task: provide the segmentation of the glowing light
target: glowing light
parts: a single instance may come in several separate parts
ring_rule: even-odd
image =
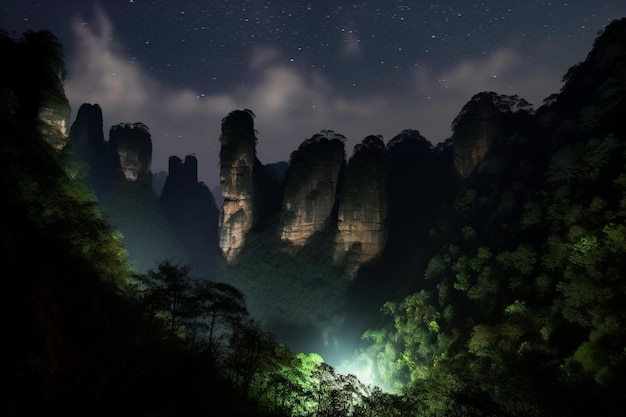
[[[343,361],[337,368],[338,372],[345,375],[351,374],[356,376],[360,382],[368,386],[378,385],[377,381],[376,381],[374,369],[375,363],[366,353],[360,352],[362,353],[357,354],[351,359]]]

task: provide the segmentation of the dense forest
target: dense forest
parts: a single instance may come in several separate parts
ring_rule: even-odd
[[[363,265],[351,281],[330,261],[333,252],[326,246],[333,224],[316,234],[297,252],[271,232],[280,219],[273,218],[251,231],[236,264],[213,263],[222,282],[195,276],[188,264],[167,257],[151,268],[137,268],[128,255],[125,236],[112,222],[74,148],[51,120],[60,120],[69,109],[61,86],[65,72],[62,46],[51,32],[26,32],[18,40],[0,32],[0,46],[6,59],[0,79],[1,189],[4,213],[0,231],[4,267],[6,322],[1,408],[2,415],[76,415],[443,416],[516,416],[623,415],[626,405],[626,131],[626,20],[614,21],[600,34],[586,60],[572,67],[565,76],[563,88],[535,111],[522,98],[479,92],[463,107],[453,123],[453,137],[435,148],[416,131],[405,131],[387,144],[388,242],[381,256]],[[291,322],[363,337],[361,343],[352,345],[354,366],[371,377],[367,383],[333,368],[317,352],[295,353],[262,325],[256,312],[267,312],[269,303],[278,317],[300,312]],[[487,113],[502,127],[473,169],[466,171],[454,152],[479,128]],[[279,299],[291,284],[304,288],[306,299]]]

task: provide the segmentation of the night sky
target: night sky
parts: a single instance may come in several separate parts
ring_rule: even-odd
[[[584,59],[599,31],[614,19],[626,16],[626,1],[573,0],[567,1],[309,1],[173,1],[113,0],[99,3],[81,0],[0,0],[0,28],[18,35],[27,30],[51,30],[65,46],[67,68],[66,93],[72,105],[72,122],[81,103],[99,103],[103,109],[106,135],[112,124],[123,122],[143,122],[150,128],[154,149],[152,172],[167,170],[167,156],[195,154],[199,160],[200,179],[213,188],[218,182],[218,162],[220,122],[231,110],[249,108],[256,114],[259,159],[264,163],[286,160],[303,140],[326,128],[346,136],[348,157],[354,145],[370,134],[382,134],[386,142],[404,129],[417,129],[434,144],[451,136],[450,124],[463,105],[477,92],[492,90],[502,94],[517,94],[539,107],[545,97],[560,90],[561,80],[568,68]]]

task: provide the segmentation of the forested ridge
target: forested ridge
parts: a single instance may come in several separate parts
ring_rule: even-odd
[[[52,61],[43,61],[32,76],[56,80],[57,64],[62,58],[62,47],[50,32],[28,32],[16,40],[2,32],[0,40],[13,67],[9,67],[0,87],[2,110],[0,116],[3,211],[1,234],[5,284],[5,317],[10,317],[5,331],[0,409],[5,416],[42,415],[229,415],[329,415],[381,410],[382,405],[368,402],[370,398],[390,399],[396,397],[360,383],[354,376],[337,374],[317,353],[294,353],[264,330],[248,312],[244,295],[231,285],[192,276],[189,266],[167,258],[146,273],[137,273],[123,248],[121,231],[113,229],[85,179],[85,167],[79,163],[69,145],[60,150],[51,147],[35,108],[46,94],[59,94],[47,84],[21,83],[19,66],[28,65],[43,46]]]
[[[372,342],[367,357],[376,357],[380,377],[434,415],[618,415],[625,410],[626,321],[626,282],[624,278],[626,247],[626,126],[624,122],[626,83],[626,21],[611,24],[597,40],[587,60],[569,70],[561,93],[552,97],[534,114],[521,113],[518,128],[506,139],[493,144],[480,170],[463,181],[449,209],[429,233],[441,247],[428,263],[423,274],[423,288],[399,301],[385,303],[382,309],[390,324],[364,334]],[[463,110],[454,126],[455,132],[463,128]]]
[[[493,142],[479,168],[465,178],[452,178],[448,172],[440,183],[450,186],[435,199],[442,204],[423,211],[432,217],[415,219],[411,230],[425,231],[418,244],[403,235],[393,243],[398,251],[415,250],[410,267],[398,263],[402,258],[392,251],[365,268],[348,289],[335,268],[322,262],[329,258],[322,234],[300,253],[301,259],[290,263],[277,240],[269,245],[262,231],[253,231],[239,263],[227,272],[249,288],[194,277],[189,266],[167,258],[146,273],[137,274],[126,257],[119,230],[113,230],[85,181],[85,175],[70,146],[56,151],[44,137],[35,108],[54,94],[62,48],[51,33],[30,31],[17,40],[2,33],[1,45],[9,60],[0,83],[1,185],[4,212],[1,229],[7,318],[1,404],[2,415],[120,415],[511,416],[623,415],[626,403],[626,130],[626,19],[611,23],[597,39],[588,57],[565,75],[563,88],[535,111],[513,98],[489,92],[477,93],[454,121],[452,142],[442,144],[437,157],[445,161],[455,138],[463,132],[478,102],[491,101],[502,113],[511,133]],[[379,319],[370,324],[353,359],[390,393],[337,372],[315,353],[294,353],[259,325],[246,302],[247,291],[266,291],[268,300],[294,276],[301,275],[310,290],[303,302],[302,321],[314,320],[319,311],[342,304],[332,298],[344,292],[353,298],[377,288],[376,277],[398,269],[413,275],[396,280],[403,289],[385,292]],[[19,83],[19,67],[34,62],[24,57],[38,56],[44,46],[46,60],[30,76],[50,83]],[[259,276],[277,274],[277,281],[266,285],[252,278],[251,269]],[[337,290],[332,296],[314,292],[320,286]],[[333,321],[333,311],[318,320]],[[363,300],[380,300],[381,294]]]

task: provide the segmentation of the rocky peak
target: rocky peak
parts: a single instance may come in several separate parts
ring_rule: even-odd
[[[198,182],[197,171],[198,173],[198,167],[197,158],[193,155],[187,155],[183,161],[178,156],[170,156],[168,160],[168,176],[170,180],[177,184],[194,185]]]
[[[92,166],[97,155],[105,145],[103,130],[103,116],[101,107],[97,104],[84,103],[80,106],[75,120],[70,129],[70,141],[78,157],[89,166]]]
[[[361,143],[356,145],[352,156],[348,162],[338,196],[339,203],[337,219],[337,226],[338,232],[336,240],[335,262],[339,264],[345,264],[351,276],[360,265],[372,259],[381,253],[386,241],[386,227],[385,222],[387,213],[386,176],[386,150],[382,138],[378,136],[368,136]]]
[[[468,177],[473,172],[480,167],[494,140],[506,136],[516,128],[511,122],[511,115],[521,112],[529,112],[531,105],[517,96],[499,95],[493,92],[482,92],[474,96],[463,108],[452,124],[454,133],[452,139],[454,150],[454,165],[457,171],[463,178]]]
[[[254,127],[253,112],[247,110],[235,110],[222,120],[222,132],[220,138],[221,147],[220,154],[220,187],[224,200],[219,218],[219,246],[228,262],[233,261],[245,243],[246,235],[253,225],[254,221],[253,197],[254,191],[254,172],[256,164],[256,139]]]
[[[170,156],[168,160],[169,170],[159,201],[165,217],[198,271],[209,278],[214,272],[216,256],[219,254],[217,242],[218,211],[212,194],[206,185],[198,181],[197,170],[198,165],[197,158],[193,155],[187,155],[183,160],[176,156]]]
[[[340,174],[345,164],[344,137],[330,130],[326,130],[304,141],[291,155],[289,168],[287,172],[281,218],[281,226],[280,235],[282,239],[287,240],[297,246],[303,246],[313,234],[323,229],[331,218],[335,205],[336,195]]]
[[[104,144],[104,137],[102,129],[103,125],[103,117],[102,110],[99,104],[83,103],[78,110],[76,118],[71,128],[72,140],[72,145],[75,147],[89,144],[93,146]]]
[[[97,195],[101,195],[115,180],[121,176],[119,161],[119,157],[115,150],[111,147],[109,142],[105,142],[103,131],[103,116],[101,107],[97,104],[84,103],[80,107],[70,130],[69,140],[76,155],[84,164],[86,171],[86,179]]]
[[[151,177],[152,142],[150,133],[148,127],[144,124],[139,122],[134,124],[127,123],[123,123],[115,125],[110,129],[109,142],[110,146],[114,149],[118,156],[121,169],[125,178],[130,181],[136,181],[142,179]]]

